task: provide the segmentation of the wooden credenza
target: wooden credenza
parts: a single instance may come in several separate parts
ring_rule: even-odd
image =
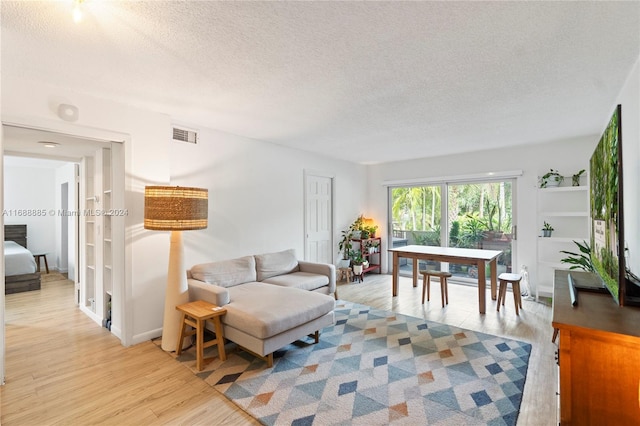
[[[566,271],[555,270],[552,327],[559,329],[559,363],[560,425],[629,425],[640,424],[640,309],[631,307],[620,308],[610,295],[578,291],[578,305],[574,307],[571,302]],[[572,271],[571,275],[577,286],[592,279],[589,273]]]

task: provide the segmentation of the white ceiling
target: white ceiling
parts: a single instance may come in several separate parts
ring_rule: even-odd
[[[31,168],[35,168],[56,169],[66,165],[68,162],[58,160],[24,157],[20,156],[4,155],[4,164],[5,168],[8,167]]]
[[[14,166],[58,168],[68,162],[79,162],[83,156],[93,156],[99,148],[109,148],[111,143],[84,139],[62,134],[33,129],[3,125],[3,147],[5,155],[12,158],[5,161],[5,165]],[[46,147],[44,142],[57,144],[55,148]],[[39,159],[31,162],[30,158]]]
[[[170,114],[175,120],[362,163],[374,163],[473,151],[601,133],[619,92],[640,53],[640,2],[323,2],[111,1],[85,0],[85,18],[79,25],[72,22],[70,2],[2,1],[2,83],[15,76],[43,81],[84,93]]]

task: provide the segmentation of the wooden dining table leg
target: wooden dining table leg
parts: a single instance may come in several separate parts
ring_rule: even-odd
[[[398,292],[399,269],[399,256],[398,252],[394,252],[393,255],[393,261],[392,284],[392,295],[393,297],[397,296]]]
[[[412,266],[414,267],[412,268],[413,274],[413,287],[417,287],[417,281],[418,269],[418,265],[419,259],[417,258],[413,258]]]
[[[479,310],[480,314],[486,314],[486,285],[485,268],[485,264],[484,260],[477,261],[478,277],[478,282],[479,304]]]

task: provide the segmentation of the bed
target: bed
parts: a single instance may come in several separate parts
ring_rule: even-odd
[[[5,264],[5,294],[9,294],[37,290],[41,289],[41,276],[37,269],[33,255],[27,248],[27,225],[5,225],[5,246],[4,250]]]

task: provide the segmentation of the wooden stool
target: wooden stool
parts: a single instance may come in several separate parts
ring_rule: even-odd
[[[522,304],[520,288],[519,284],[522,278],[521,274],[507,273],[503,273],[498,276],[499,284],[499,288],[497,304],[497,311],[499,311],[501,303],[504,306],[507,286],[510,282],[512,284],[512,288],[514,299],[516,315],[519,315],[519,308],[522,309]]]
[[[348,268],[339,268],[338,271],[338,279],[339,281],[346,280],[347,282],[351,282],[352,278],[352,272],[351,268],[347,267]]]
[[[47,261],[46,253],[40,253],[36,254],[33,254],[36,265],[37,267],[35,271],[40,272],[41,268],[40,270],[41,259],[44,259],[46,273],[49,274],[48,262]]]
[[[448,293],[447,278],[452,276],[452,274],[448,272],[444,271],[428,270],[421,270],[420,272],[423,276],[422,304],[426,303],[425,302],[425,291],[426,289],[427,301],[431,300],[430,299],[430,279],[432,276],[440,278],[441,291],[442,307],[445,307],[445,304],[448,304]]]
[[[203,370],[204,354],[204,349],[213,345],[217,345],[220,360],[225,361],[226,359],[223,331],[220,317],[226,313],[226,309],[204,301],[196,301],[181,305],[175,307],[182,313],[182,319],[177,346],[176,354],[180,355],[182,351],[182,344],[185,337],[196,334],[196,366],[198,371]],[[211,320],[214,324],[216,338],[208,342],[204,342],[204,331],[206,320]],[[186,326],[190,326],[195,329],[191,331],[186,331]]]

